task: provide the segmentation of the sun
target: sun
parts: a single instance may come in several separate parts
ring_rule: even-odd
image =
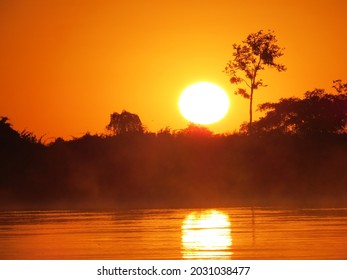
[[[187,87],[182,93],[179,99],[178,103],[180,111],[184,118],[196,124],[200,124],[204,125],[211,124],[217,122],[223,118],[227,113],[230,105],[228,96],[224,90],[220,87],[212,83],[208,82],[199,82],[194,84]]]

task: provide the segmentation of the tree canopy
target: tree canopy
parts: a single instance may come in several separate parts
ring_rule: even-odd
[[[254,123],[254,131],[261,133],[266,132],[292,134],[300,134],[345,133],[347,132],[347,84],[343,84],[340,80],[336,80],[333,87],[336,89],[336,93],[328,93],[323,89],[315,89],[311,91],[307,91],[302,99],[293,97],[289,98],[282,98],[278,103],[264,103],[259,106],[259,110],[266,112],[265,116]]]
[[[12,128],[12,126],[10,122],[9,124],[9,120],[7,117],[1,116],[0,119],[0,136],[3,141],[6,140],[16,140],[20,138],[20,134]]]
[[[195,137],[211,137],[213,134],[213,132],[206,127],[201,125],[198,125],[193,123],[189,123],[189,125],[185,128],[178,132],[179,135]]]
[[[42,144],[41,141],[42,137],[38,139],[34,133],[26,130],[19,132],[14,129],[13,129],[12,125],[9,121],[9,118],[4,116],[0,116],[0,144],[3,143],[10,143],[12,144],[21,142],[23,143]]]
[[[129,133],[143,133],[144,129],[141,121],[138,115],[130,113],[130,112],[123,110],[120,114],[116,112],[112,113],[110,116],[110,122],[106,127],[106,129],[113,133],[115,135],[117,135]]]

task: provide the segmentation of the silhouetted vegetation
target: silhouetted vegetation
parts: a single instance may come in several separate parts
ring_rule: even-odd
[[[253,111],[253,97],[254,91],[260,87],[265,86],[262,79],[258,79],[259,71],[263,70],[267,67],[275,69],[280,72],[287,70],[285,66],[274,61],[283,55],[283,51],[277,44],[277,39],[273,31],[264,32],[263,29],[255,33],[251,33],[241,44],[234,44],[233,47],[234,51],[233,56],[233,60],[229,61],[225,69],[226,74],[230,77],[230,82],[233,84],[244,84],[249,90],[249,91],[245,88],[238,88],[235,92],[236,95],[240,95],[245,98],[250,100],[250,104],[249,113],[250,117],[248,126],[248,132],[252,133]]]
[[[128,133],[143,133],[144,129],[141,121],[138,115],[123,110],[121,114],[120,114],[116,112],[112,113],[110,117],[110,122],[106,127],[107,130],[111,131],[112,135],[116,135]]]
[[[181,130],[177,132],[177,135],[187,136],[196,137],[211,137],[213,134],[213,132],[207,128],[201,125],[193,124],[195,123],[190,123],[186,128]]]
[[[346,168],[347,148],[346,117],[347,113],[346,98],[346,84],[335,82],[336,94],[329,94],[319,90],[306,93],[304,98],[281,99],[278,103],[267,103],[260,106],[268,113],[254,124],[254,133],[250,136],[240,134],[228,135],[215,135],[206,128],[192,124],[183,130],[173,131],[168,127],[156,133],[143,132],[139,116],[127,112],[120,114],[114,113],[108,126],[112,131],[112,135],[86,135],[67,141],[60,138],[46,146],[28,131],[20,133],[14,130],[6,117],[0,118],[0,208],[5,209],[88,208],[171,207],[265,206],[345,206],[347,202],[347,177]],[[122,114],[130,116],[121,124],[119,119]]]
[[[317,89],[306,92],[303,99],[297,98],[282,98],[278,103],[264,103],[259,106],[259,110],[266,111],[266,115],[253,124],[253,130],[258,133],[294,134],[299,135],[313,135],[347,133],[347,84],[342,84],[341,81],[334,81],[334,87],[338,93],[333,94],[328,93],[323,89]],[[244,130],[247,130],[247,126],[244,125]]]

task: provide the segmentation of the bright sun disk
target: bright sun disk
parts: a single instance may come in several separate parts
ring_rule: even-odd
[[[228,96],[224,90],[218,86],[212,83],[206,82],[200,82],[192,85],[186,88],[182,93],[179,100],[179,107],[180,111],[184,118],[194,123],[199,124],[211,124],[216,122],[222,119],[227,113],[229,109],[229,100]]]

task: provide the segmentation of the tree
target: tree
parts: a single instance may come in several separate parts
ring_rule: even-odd
[[[280,72],[287,70],[284,65],[276,63],[275,60],[283,55],[283,50],[277,44],[277,39],[273,31],[264,32],[262,29],[256,33],[251,34],[240,44],[234,44],[233,47],[234,51],[233,56],[233,60],[230,60],[227,64],[224,71],[230,78],[230,82],[237,85],[242,84],[246,85],[247,89],[243,87],[239,87],[235,92],[236,95],[240,95],[245,98],[250,100],[249,115],[250,115],[248,131],[250,135],[252,131],[253,107],[253,99],[254,91],[260,87],[265,86],[262,79],[258,79],[259,71],[263,70],[267,67],[274,68]]]
[[[333,83],[333,88],[340,94],[347,94],[347,83],[343,83],[342,80],[338,79],[339,80],[334,80]]]
[[[213,132],[206,127],[192,123],[188,123],[190,124],[185,128],[179,131],[178,134],[179,135],[195,137],[209,137],[213,136]]]
[[[25,140],[19,132],[14,129],[13,129],[12,125],[9,121],[9,118],[2,116],[0,116],[0,149],[5,147],[7,145],[15,145],[19,143],[23,142],[23,138]],[[5,144],[5,146],[1,147],[1,144]]]
[[[259,133],[264,133],[295,134],[308,135],[310,134],[347,133],[347,87],[343,88],[343,84],[334,82],[334,87],[338,94],[330,94],[322,89],[316,89],[306,92],[303,99],[297,98],[282,98],[278,103],[264,103],[259,106],[259,110],[266,111],[266,115],[254,123],[254,130]]]
[[[2,116],[0,116],[0,140],[7,141],[13,140],[17,141],[20,139],[20,135],[17,131],[12,128],[12,124],[9,122],[9,118]]]
[[[106,127],[106,129],[110,131],[115,135],[117,135],[129,133],[143,133],[144,129],[141,121],[138,115],[123,110],[121,114],[115,112],[110,115],[110,122]]]

